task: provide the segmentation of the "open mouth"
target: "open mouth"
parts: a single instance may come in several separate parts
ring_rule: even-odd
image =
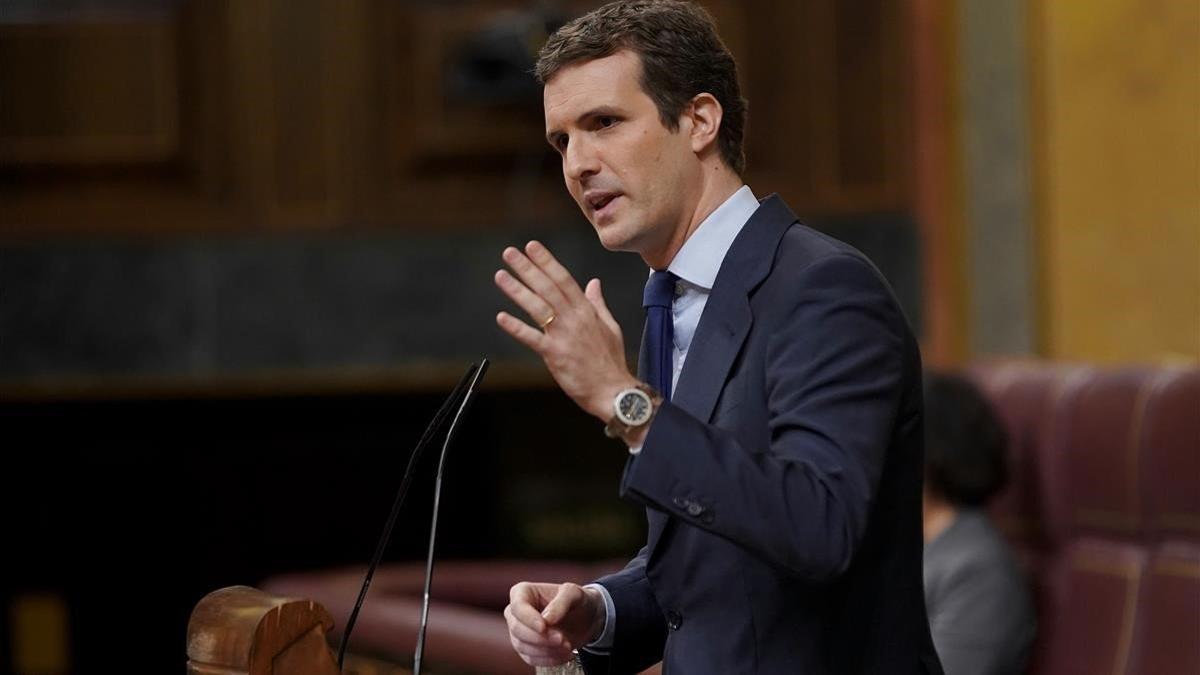
[[[618,193],[602,193],[587,197],[587,202],[590,208],[595,215],[600,216],[606,214],[609,210],[610,205],[621,195]]]

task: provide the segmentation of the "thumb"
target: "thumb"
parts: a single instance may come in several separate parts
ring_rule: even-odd
[[[572,583],[564,583],[559,586],[558,592],[542,611],[542,616],[548,625],[555,625],[565,617],[571,609],[579,603],[584,597],[582,587]]]
[[[592,305],[601,319],[610,330],[619,335],[621,334],[620,328],[607,306],[602,293],[601,284],[599,278],[593,278],[588,283],[585,289],[585,296]]]

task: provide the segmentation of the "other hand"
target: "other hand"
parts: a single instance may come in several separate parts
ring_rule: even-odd
[[[572,650],[586,645],[598,638],[603,629],[606,617],[604,601],[599,591],[584,588],[572,583],[561,584],[522,582],[513,586],[510,592],[510,603],[504,611],[512,646],[518,655],[528,664],[534,666],[555,666],[571,660]]]

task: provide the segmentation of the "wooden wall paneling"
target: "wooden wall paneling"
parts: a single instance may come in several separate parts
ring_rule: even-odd
[[[875,0],[859,0],[851,5],[824,0],[801,3],[760,0],[745,3],[705,2],[740,65],[745,93],[751,102],[747,139],[748,179],[765,192],[780,191],[806,213],[844,213],[905,210],[909,204],[906,136],[909,128],[905,32],[908,27],[900,8]],[[439,93],[447,59],[462,38],[495,18],[505,5],[481,2],[449,8],[428,6],[409,10],[399,34],[409,59],[406,71],[401,57],[396,70],[411,79],[398,80],[400,132],[397,145],[400,186],[397,191],[400,211],[439,221],[476,218],[470,204],[460,204],[447,213],[429,213],[427,207],[442,200],[459,201],[467,194],[473,204],[506,204],[502,157],[517,158],[535,134],[540,136],[540,110],[506,118],[506,111],[455,109]],[[552,201],[558,188],[542,175],[537,193]],[[482,137],[477,127],[481,118],[497,133]],[[491,165],[491,170],[476,171],[480,165]]]
[[[831,158],[829,181],[832,189],[841,192],[877,188],[886,178],[884,165],[886,126],[879,109],[884,75],[881,7],[878,0],[853,0],[833,3],[832,29],[833,85],[830,89],[834,100],[834,125],[831,136],[837,150]]]
[[[922,346],[925,362],[930,366],[947,367],[961,363],[966,356],[967,334],[965,251],[963,224],[964,216],[962,174],[956,158],[960,157],[957,114],[955,19],[953,0],[916,0],[908,6],[910,70],[906,81],[911,82],[912,132],[911,160],[913,177],[910,184],[912,209],[921,229],[924,312],[925,321]]]
[[[293,225],[330,224],[339,214],[340,198],[336,177],[342,168],[338,151],[339,116],[333,100],[333,82],[341,74],[337,30],[341,13],[337,0],[273,0],[267,4],[268,112],[269,121],[267,130],[270,146],[268,222],[273,225]]]
[[[901,205],[903,192],[898,147],[905,120],[901,92],[896,86],[903,72],[900,68],[900,23],[895,20],[899,4],[882,0],[855,0],[835,3],[834,36],[835,86],[831,87],[836,103],[836,184],[848,201],[874,203],[883,208]]]
[[[524,103],[489,102],[485,100],[456,99],[448,91],[449,68],[453,66],[466,39],[511,18],[513,10],[529,8],[509,2],[476,2],[450,6],[406,4],[396,11],[390,94],[394,174],[390,177],[388,209],[398,225],[436,228],[521,224],[579,218],[578,211],[563,188],[558,162],[544,141],[540,92],[534,91]],[[544,39],[531,30],[531,51]]]
[[[562,187],[559,161],[543,144],[540,96],[515,105],[453,97],[446,88],[447,73],[465,40],[528,5],[510,0],[478,0],[454,4],[398,3],[387,0],[185,0],[165,25],[154,24],[149,42],[157,51],[139,57],[157,73],[174,72],[172,83],[154,84],[161,99],[148,141],[111,174],[15,176],[0,166],[0,232],[136,231],[149,232],[251,228],[318,228],[359,225],[437,228],[556,221],[584,223]],[[751,103],[747,137],[750,181],[762,192],[780,191],[805,214],[904,209],[904,152],[896,140],[904,135],[903,92],[890,86],[897,75],[895,8],[878,0],[786,2],[782,0],[706,1],[741,69],[744,89]],[[580,12],[600,3],[583,0],[565,5]],[[136,173],[125,171],[132,161],[153,167]]]
[[[353,0],[336,4],[333,41],[336,68],[332,70],[329,85],[332,111],[338,133],[333,151],[338,160],[334,188],[337,195],[339,224],[352,225],[369,222],[372,207],[379,193],[378,186],[384,173],[383,165],[373,162],[372,158],[377,155],[386,126],[380,123],[377,80],[373,73],[381,55],[377,26],[383,13],[393,4],[369,0]]]
[[[512,16],[507,10],[475,5],[441,6],[417,6],[413,12],[409,35],[414,42],[412,77],[408,90],[415,114],[410,160],[418,162],[426,158],[442,156],[514,155],[526,152],[531,141],[542,137],[540,97],[532,101],[532,105],[474,104],[468,100],[455,100],[449,84],[449,76],[468,37],[476,35]]]
[[[820,129],[822,148],[817,200],[837,211],[873,211],[900,210],[906,207],[902,164],[899,151],[906,121],[904,91],[895,85],[903,76],[901,52],[903,23],[896,21],[897,5],[880,0],[820,1],[813,3],[818,20],[810,24],[820,32],[813,38],[820,41],[824,62],[819,64],[822,69],[821,107],[826,116]]]
[[[175,15],[156,15],[105,21],[0,24],[0,91],[5,92],[5,104],[0,107],[0,164],[29,166],[100,165],[166,162],[179,153],[178,103],[177,21]]]
[[[905,75],[904,33],[907,29],[896,6],[878,0],[786,2],[760,0],[745,11],[753,38],[746,56],[738,55],[751,105],[748,145],[751,180],[781,193],[805,213],[845,213],[904,210],[908,206],[905,175],[908,91],[901,83]]]
[[[396,112],[396,93],[390,85],[394,79],[397,23],[395,18],[402,5],[385,0],[369,0],[360,4],[347,29],[360,46],[353,58],[361,60],[360,66],[347,68],[348,74],[357,71],[357,78],[343,100],[343,118],[348,127],[346,140],[352,160],[348,161],[348,175],[344,178],[349,201],[348,214],[354,224],[377,224],[387,221],[387,203],[390,198],[390,178],[396,174],[396,121],[391,116]]]
[[[339,57],[346,13],[358,4],[316,0],[289,3],[282,0],[247,0],[230,3],[229,20],[231,59],[235,66],[233,91],[235,176],[255,220],[267,227],[310,227],[335,225],[342,212],[343,185],[338,178],[342,169],[340,110],[336,97],[345,62]]]
[[[885,164],[889,173],[889,186],[898,193],[889,196],[908,213],[914,212],[915,169],[915,96],[912,77],[914,65],[916,36],[913,30],[912,13],[909,3],[890,3],[884,3],[884,38],[889,44],[885,56],[885,75],[882,85],[884,96],[894,104],[885,112],[888,156]]]
[[[335,183],[340,163],[337,151],[338,123],[330,85],[339,73],[336,53],[337,8],[316,0],[289,3],[272,0],[247,0],[228,3],[229,60],[233,66],[230,76],[231,158],[236,194],[255,224],[266,227],[310,227],[331,222],[337,216],[339,191]]]
[[[232,168],[232,112],[231,83],[233,67],[230,54],[228,20],[228,3],[219,1],[183,3],[181,10],[181,147],[185,179],[193,184],[199,195],[211,200],[230,200],[235,193],[234,178]]]
[[[809,199],[820,208],[834,201],[841,192],[838,180],[838,104],[836,90],[838,86],[836,56],[838,42],[836,0],[811,0],[808,4],[805,38],[810,45],[810,61],[806,65],[810,71],[813,88],[805,104],[813,107],[812,123],[809,129],[814,191]]]
[[[197,229],[227,229],[237,221],[229,202],[236,183],[232,175],[230,153],[228,55],[225,42],[227,3],[217,1],[172,3],[114,12],[36,14],[28,23],[0,25],[0,68],[15,72],[44,94],[21,100],[26,109],[0,105],[0,115],[41,115],[59,128],[59,134],[9,146],[17,150],[0,162],[0,235],[8,239],[53,237],[71,233],[139,232],[148,234]],[[39,35],[35,49],[13,48],[13,36]],[[22,91],[6,83],[3,92]]]
[[[702,4],[716,22],[721,39],[736,59],[740,69],[748,55],[751,43],[749,29],[751,19],[750,14],[753,9],[749,4],[732,0],[708,0]],[[739,73],[744,77],[745,73]],[[794,3],[784,3],[789,5]]]
[[[750,101],[746,139],[748,179],[761,192],[780,192],[798,210],[811,203],[816,190],[817,150],[813,145],[814,131],[820,112],[812,102],[819,70],[814,64],[819,54],[819,46],[810,41],[806,27],[811,25],[812,3],[788,2],[769,2],[759,0],[750,5],[745,13],[748,39],[743,53],[734,52],[739,64],[744,94]]]
[[[266,215],[264,205],[271,192],[270,175],[272,158],[270,150],[274,135],[270,130],[271,118],[269,79],[270,65],[268,50],[264,44],[269,0],[232,0],[227,2],[226,25],[230,67],[229,78],[230,168],[235,199],[245,204],[250,217],[261,218]]]

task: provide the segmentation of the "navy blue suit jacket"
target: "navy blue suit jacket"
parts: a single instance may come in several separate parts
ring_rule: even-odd
[[[855,249],[803,226],[778,196],[766,198],[735,240],[722,263],[670,401],[658,409],[640,454],[628,460],[620,493],[647,506],[649,542],[624,570],[599,580],[611,594],[616,608],[615,643],[609,655],[581,654],[588,674],[634,673],[662,659],[668,675],[941,673],[929,633],[922,588],[921,476],[923,440],[921,368],[918,346],[891,290],[874,266]]]

